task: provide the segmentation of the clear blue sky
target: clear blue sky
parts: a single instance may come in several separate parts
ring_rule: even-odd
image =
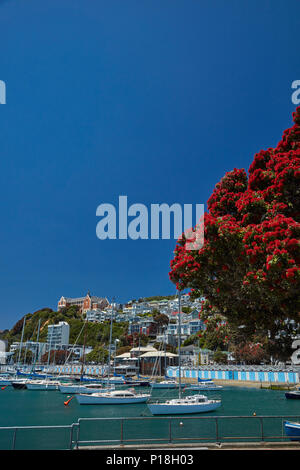
[[[129,204],[142,203],[148,206],[152,203],[206,203],[215,185],[225,173],[235,167],[248,169],[255,152],[277,144],[284,129],[291,126],[291,114],[295,107],[291,100],[291,83],[300,77],[299,31],[300,1],[292,0],[151,0],[0,0],[0,79],[7,84],[7,103],[0,106],[1,157],[0,162],[1,218],[0,243],[0,329],[9,328],[25,314],[46,306],[56,309],[59,296],[84,296],[89,289],[94,295],[113,297],[120,302],[143,296],[173,294],[175,290],[168,277],[169,265],[175,245],[175,240],[99,240],[96,236],[96,207],[103,202],[117,205],[119,195],[127,195]]]

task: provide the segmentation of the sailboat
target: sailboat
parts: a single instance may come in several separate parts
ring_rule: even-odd
[[[14,389],[26,389],[27,387],[27,382],[30,380],[27,378],[16,378],[11,381],[11,385],[12,385]],[[24,329],[25,329],[26,315],[24,318],[23,324],[21,337],[21,341],[19,346],[19,350],[17,367],[16,371],[17,375],[21,374],[19,370],[20,368],[21,353],[23,345]]]
[[[199,380],[198,378],[198,382],[197,384],[193,384],[188,387],[188,390],[197,391],[208,391],[206,390],[214,391],[223,389],[224,388],[220,385],[217,385],[211,380],[210,379],[206,380]]]
[[[208,399],[207,396],[198,394],[182,397],[181,368],[181,292],[178,291],[178,348],[179,362],[178,366],[179,378],[178,388],[179,394],[178,398],[170,399],[163,402],[158,401],[153,403],[148,402],[147,404],[148,408],[153,415],[164,415],[185,414],[200,413],[214,410],[221,406],[221,400]]]
[[[134,389],[129,390],[113,390],[105,392],[97,392],[89,394],[85,393],[80,393],[75,395],[77,400],[80,405],[86,405],[117,404],[129,404],[146,402],[149,398],[151,394],[137,394]],[[112,330],[114,311],[112,308],[110,328],[109,351],[108,365],[107,386],[109,387],[111,383],[111,354],[112,334]]]
[[[55,391],[59,389],[60,382],[58,381],[52,380],[46,375],[45,379],[37,380],[35,379],[27,381],[26,386],[27,389],[33,391]],[[50,339],[49,343],[48,362],[48,370],[49,368],[50,357],[52,338],[53,334],[53,330],[52,330]]]
[[[134,389],[130,390],[113,390],[109,392],[105,392],[88,394],[76,394],[77,401],[82,405],[94,404],[128,404],[145,403],[149,399],[150,395],[148,394],[137,394]]]
[[[166,379],[158,382],[151,382],[150,385],[152,389],[174,389],[178,388],[179,385],[177,381],[173,379],[168,379],[166,376]]]
[[[103,387],[100,383],[75,384],[67,383],[62,383],[59,385],[59,389],[61,393],[73,394],[78,393],[102,393],[110,391],[114,389],[115,387],[113,384],[108,388]]]
[[[159,380],[155,379],[150,382],[150,385],[152,389],[173,389],[178,388],[178,383],[175,379],[171,379],[167,376],[165,374],[165,379],[163,380]],[[165,372],[166,370],[166,339],[165,337],[164,344],[164,353],[159,349],[156,361],[153,368],[152,375],[153,376],[157,367],[157,373],[159,368],[161,371],[161,358],[164,354],[165,362]]]

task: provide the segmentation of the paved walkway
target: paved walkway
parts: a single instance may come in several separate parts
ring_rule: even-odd
[[[153,451],[154,450],[162,450],[175,451],[182,450],[186,451],[207,450],[258,450],[300,450],[300,442],[292,442],[260,442],[252,443],[254,442],[232,443],[206,443],[202,446],[198,444],[168,444],[130,445],[100,446],[82,446],[78,447],[78,450],[138,450],[142,451],[147,450]]]

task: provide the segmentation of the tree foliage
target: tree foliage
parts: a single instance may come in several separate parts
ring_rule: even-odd
[[[294,125],[285,131],[282,138],[276,147],[261,151],[256,154],[247,174],[244,169],[234,169],[226,174],[216,186],[208,202],[208,210],[200,223],[204,231],[204,243],[201,249],[189,250],[186,244],[187,239],[184,234],[178,242],[175,251],[175,255],[171,263],[170,279],[175,283],[178,289],[192,288],[192,296],[204,296],[210,305],[223,315],[234,328],[245,324],[249,335],[248,340],[259,331],[269,332],[270,340],[274,341],[286,318],[298,324],[300,305],[299,293],[300,283],[300,248],[299,244],[300,220],[300,107],[293,113]],[[196,239],[199,224],[188,237],[190,242]]]

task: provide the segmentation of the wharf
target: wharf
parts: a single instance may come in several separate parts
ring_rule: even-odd
[[[294,389],[300,384],[296,384],[292,383],[289,384],[285,382],[275,382],[277,383],[266,381],[235,380],[225,379],[212,379],[216,385],[237,387],[258,388],[264,389],[283,390],[289,390]],[[197,380],[194,378],[182,377],[182,383],[187,384],[198,384]],[[166,377],[155,377],[155,379],[160,380],[164,380]],[[140,376],[140,380],[144,377]],[[175,379],[178,380],[178,377]]]
[[[243,450],[254,451],[281,450],[279,451],[288,450],[300,451],[300,442],[263,442],[246,442],[224,443],[206,443],[201,445],[197,444],[185,444],[181,443],[177,444],[168,444],[128,445],[95,446],[79,446],[76,450],[98,450],[115,451],[113,450],[122,451],[132,450],[139,451],[154,451],[152,450],[168,451],[168,452],[181,450],[186,452],[191,451],[205,450],[212,451],[218,451],[222,450],[239,451]]]

